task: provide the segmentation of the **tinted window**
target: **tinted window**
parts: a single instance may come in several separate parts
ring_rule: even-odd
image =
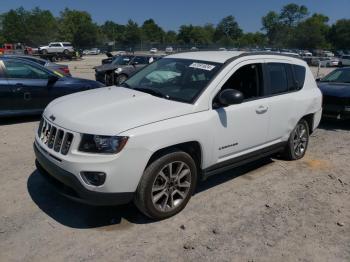
[[[50,47],[61,47],[61,44],[51,44]]]
[[[150,57],[146,57],[138,56],[140,57],[136,57],[133,59],[133,63],[140,64],[149,64]]]
[[[243,93],[245,100],[253,99],[262,95],[263,86],[262,75],[262,64],[250,64],[241,67],[229,78],[222,88],[222,89],[235,89]]]
[[[47,72],[28,64],[16,61],[6,60],[4,60],[5,70],[7,78],[16,79],[48,79],[49,75]]]
[[[72,47],[72,45],[68,43],[64,43],[63,46],[66,47]]]
[[[304,66],[294,65],[293,64],[294,74],[295,82],[295,86],[298,90],[303,88],[305,80],[305,78],[306,70]]]
[[[267,66],[267,73],[270,80],[269,91],[270,94],[277,94],[287,92],[288,90],[287,74],[286,72],[285,65],[281,63],[268,63]]]

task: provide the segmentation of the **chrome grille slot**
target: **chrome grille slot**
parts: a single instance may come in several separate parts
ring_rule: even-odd
[[[51,124],[43,118],[40,123],[39,126],[38,131],[38,135],[41,141],[49,148],[64,155],[68,153],[74,137],[72,133],[64,131],[64,130],[59,128],[54,125]]]
[[[52,148],[55,140],[57,129],[56,127],[52,126],[50,131],[50,135],[48,140],[48,144],[47,142],[49,148]]]
[[[67,132],[64,138],[63,146],[62,147],[61,152],[64,156],[65,155],[67,154],[69,150],[73,139],[73,135],[72,134]]]
[[[64,131],[63,130],[59,130],[56,136],[56,139],[54,145],[54,151],[59,152],[61,148],[62,143],[64,134]]]

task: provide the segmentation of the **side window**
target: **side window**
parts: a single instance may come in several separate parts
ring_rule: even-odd
[[[297,89],[298,90],[302,89],[304,85],[305,80],[306,70],[304,66],[297,65],[293,65],[294,72],[295,86]]]
[[[267,63],[266,66],[266,70],[270,81],[269,90],[269,94],[274,95],[272,94],[277,94],[287,92],[289,88],[288,87],[287,74],[285,64],[281,63]]]
[[[7,78],[12,79],[48,79],[49,75],[48,73],[31,65],[25,63],[14,61],[5,61],[7,60],[3,61],[5,66],[5,71]]]
[[[149,58],[147,57],[143,57],[139,56],[141,57],[136,57],[133,59],[133,63],[140,64],[148,64],[149,62]]]
[[[235,89],[243,93],[245,100],[253,99],[262,96],[263,92],[262,64],[250,64],[241,67],[231,76],[223,86],[221,90],[228,89]]]

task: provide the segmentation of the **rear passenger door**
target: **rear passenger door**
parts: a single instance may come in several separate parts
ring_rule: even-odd
[[[266,100],[269,108],[270,116],[268,135],[269,142],[282,142],[287,140],[296,123],[300,119],[296,119],[295,109],[298,105],[297,101],[298,91],[303,87],[305,76],[305,68],[302,66],[297,66],[286,62],[270,60],[265,63],[264,70],[264,74],[267,81],[266,94]]]
[[[0,61],[0,117],[1,115],[13,110],[13,102],[12,98],[13,98],[12,92],[7,80],[4,74],[2,63],[2,61]]]

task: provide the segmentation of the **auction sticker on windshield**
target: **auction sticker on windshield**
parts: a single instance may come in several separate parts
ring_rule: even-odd
[[[201,63],[197,63],[196,62],[192,63],[189,67],[194,68],[205,70],[210,71],[214,69],[216,67],[213,65]]]

